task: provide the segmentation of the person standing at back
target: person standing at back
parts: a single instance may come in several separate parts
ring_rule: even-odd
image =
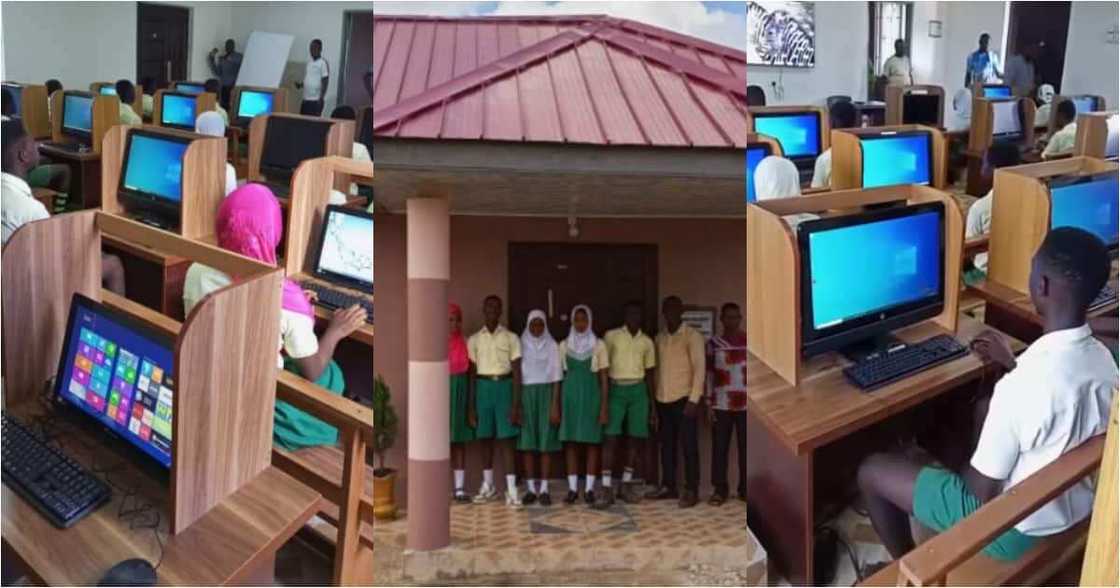
[[[889,85],[899,86],[910,85],[914,84],[911,64],[908,56],[905,41],[901,39],[897,39],[894,44],[895,52],[891,57],[886,60],[883,70],[883,75],[887,76]]]
[[[998,54],[989,50],[990,35],[985,32],[980,35],[978,49],[969,55],[966,61],[965,87],[970,88],[974,83],[987,84],[999,83],[1003,75],[1000,59]]]
[[[315,39],[310,42],[309,51],[312,59],[306,64],[304,79],[296,84],[297,88],[303,89],[303,99],[301,105],[300,114],[315,116],[320,116],[323,110],[325,97],[329,84],[329,64],[322,56],[322,40]]]
[[[227,39],[225,43],[225,54],[219,57],[217,48],[212,49],[208,56],[208,63],[213,75],[218,77],[221,86],[220,97],[220,103],[224,108],[229,109],[232,90],[236,82],[243,57],[241,53],[235,51],[235,43],[233,39]]]

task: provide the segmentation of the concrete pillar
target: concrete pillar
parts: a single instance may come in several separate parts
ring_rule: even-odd
[[[447,351],[448,325],[448,288],[450,273],[449,229],[450,225],[448,202],[445,198],[415,198],[407,200],[407,321],[408,343],[408,471],[407,549],[431,550],[447,547],[450,542],[450,486],[449,375]]]

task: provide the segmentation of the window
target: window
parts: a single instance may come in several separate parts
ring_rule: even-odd
[[[896,40],[903,39],[906,43],[909,52],[911,44],[911,34],[912,4],[908,2],[870,2],[869,53],[869,60],[875,76],[882,75],[884,62],[894,53],[894,44]]]

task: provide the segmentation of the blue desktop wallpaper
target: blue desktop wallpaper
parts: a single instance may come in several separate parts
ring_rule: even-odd
[[[200,94],[205,92],[205,85],[193,84],[179,83],[175,85],[175,91],[190,94]]]
[[[755,202],[757,198],[754,183],[754,177],[755,171],[758,165],[769,153],[769,149],[762,147],[752,147],[747,149],[746,158],[746,186],[747,202]]]
[[[140,135],[132,135],[131,144],[127,157],[124,184],[125,188],[176,202],[181,202],[182,160],[188,145],[184,143],[163,140]]]
[[[867,188],[906,184],[930,184],[930,158],[928,145],[930,138],[928,134],[883,138],[867,139],[861,140],[863,167],[863,187]]]
[[[987,87],[983,88],[983,97],[988,98],[1011,98],[1011,89],[1007,86],[998,86],[996,87]]]
[[[241,91],[239,99],[237,117],[251,118],[258,115],[271,113],[273,105],[273,94],[248,91]]]
[[[64,95],[63,116],[63,126],[74,129],[82,130],[87,132],[92,130],[92,110],[93,98],[73,95]]]
[[[905,217],[816,232],[809,235],[813,326],[817,330],[935,294],[941,290],[942,278],[940,270],[940,230],[939,215],[934,211]]]
[[[1094,112],[1095,100],[1092,96],[1084,96],[1082,97],[1074,98],[1073,100],[1077,114],[1089,113]]]
[[[773,137],[778,141],[785,157],[789,158],[802,157],[814,157],[820,154],[820,138],[819,115],[815,113],[799,113],[780,116],[765,116],[755,117],[754,122],[755,132]]]
[[[173,95],[163,95],[162,106],[161,123],[171,125],[179,125],[189,127],[193,130],[195,122],[195,105],[196,99],[192,97]]]
[[[1114,175],[1108,178],[1051,189],[1051,228],[1070,226],[1086,230],[1098,236],[1109,246],[1117,244],[1120,227],[1120,202],[1118,177]]]
[[[102,95],[117,95],[117,93],[114,86],[110,85],[105,85],[100,87],[99,92]]]

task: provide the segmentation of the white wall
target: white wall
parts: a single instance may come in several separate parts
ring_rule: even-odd
[[[1120,5],[1114,2],[1073,2],[1063,73],[1062,94],[1094,94],[1104,96],[1109,109],[1116,110],[1120,104],[1118,71],[1120,67],[1117,44],[1107,42],[1107,32],[1117,28]]]

